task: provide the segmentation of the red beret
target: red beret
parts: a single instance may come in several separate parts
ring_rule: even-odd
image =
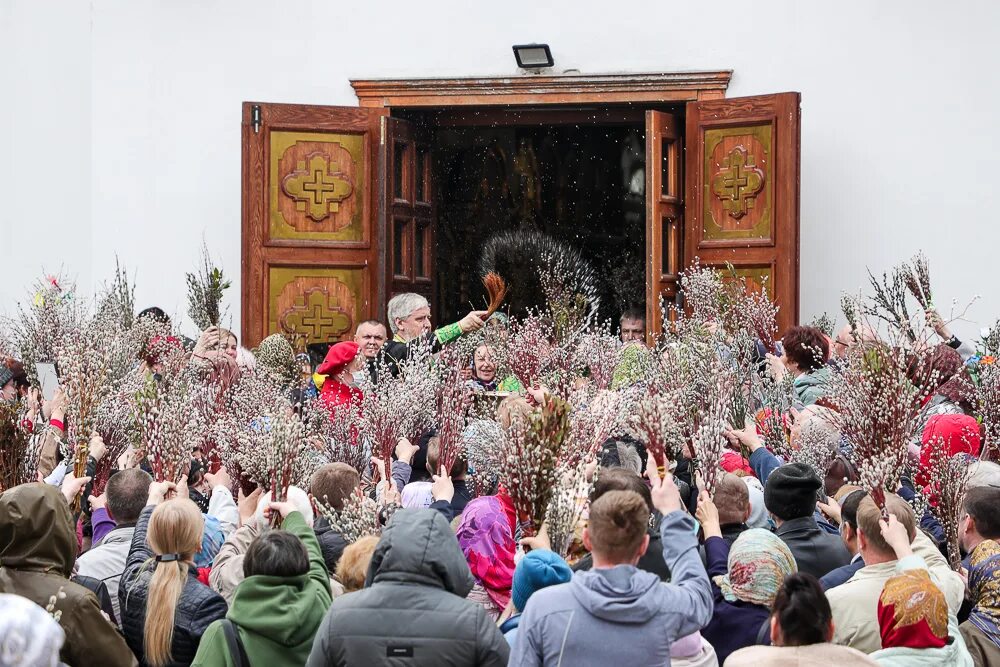
[[[332,376],[342,372],[347,365],[357,356],[359,349],[358,343],[351,341],[342,341],[330,347],[323,361],[316,369],[316,374],[323,375]]]

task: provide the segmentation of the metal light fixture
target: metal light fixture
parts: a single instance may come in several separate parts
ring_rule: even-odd
[[[538,70],[552,67],[554,63],[549,46],[546,44],[528,44],[524,45],[515,45],[512,47],[519,68],[529,70]]]

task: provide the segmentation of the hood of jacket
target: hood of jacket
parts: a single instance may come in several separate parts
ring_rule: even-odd
[[[326,606],[319,603],[311,586],[312,581],[308,572],[295,577],[284,577],[265,575],[257,575],[246,578],[238,586],[226,616],[241,627],[282,646],[295,647],[311,641],[326,611]]]
[[[388,582],[413,583],[442,588],[465,599],[473,587],[474,580],[464,555],[450,526],[441,513],[428,509],[400,509],[395,512],[385,529],[372,557],[367,576],[366,587],[373,583]]]
[[[71,575],[78,547],[70,510],[59,489],[45,483],[30,483],[11,488],[0,496],[0,566],[16,569],[28,569],[58,573],[67,578]]]
[[[660,610],[660,588],[661,580],[654,574],[640,570],[630,565],[619,565],[612,568],[595,569],[576,573],[570,583],[572,593],[579,604],[596,617],[621,623],[641,624],[650,621]]]

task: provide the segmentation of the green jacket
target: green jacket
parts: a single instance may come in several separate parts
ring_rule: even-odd
[[[269,667],[300,666],[306,663],[317,630],[331,604],[329,577],[315,533],[299,512],[292,512],[283,522],[282,529],[298,536],[305,545],[309,556],[310,568],[308,573],[291,578],[259,575],[247,577],[237,588],[226,617],[236,625],[247,654],[253,664]],[[192,667],[232,667],[234,663],[229,652],[220,620],[210,625],[203,636]]]
[[[800,375],[793,380],[793,389],[796,396],[805,407],[814,404],[820,398],[829,393],[829,385],[831,378],[831,370],[829,366],[824,366],[820,368]]]

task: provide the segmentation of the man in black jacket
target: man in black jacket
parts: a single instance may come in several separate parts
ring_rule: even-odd
[[[765,506],[777,524],[775,534],[784,541],[794,556],[799,570],[819,578],[851,561],[851,556],[838,535],[826,532],[819,527],[814,517],[817,501],[817,494],[822,487],[822,482],[811,467],[802,463],[790,463],[777,468],[768,476],[764,490]]]
[[[484,326],[485,311],[472,311],[459,321],[436,330],[432,331],[430,305],[424,296],[414,293],[403,293],[395,296],[388,302],[387,309],[389,324],[394,337],[382,347],[381,357],[393,375],[397,374],[399,365],[406,361],[415,348],[422,345],[427,346],[430,352],[437,352],[445,345],[470,332],[476,331]]]
[[[437,511],[426,509],[401,509],[393,514],[372,557],[364,590],[336,598],[317,633],[307,665],[311,667],[358,665],[372,666],[405,664],[420,667],[448,664],[490,667],[505,667],[509,656],[508,644],[483,607],[465,599],[474,583],[468,564],[446,519]]]

